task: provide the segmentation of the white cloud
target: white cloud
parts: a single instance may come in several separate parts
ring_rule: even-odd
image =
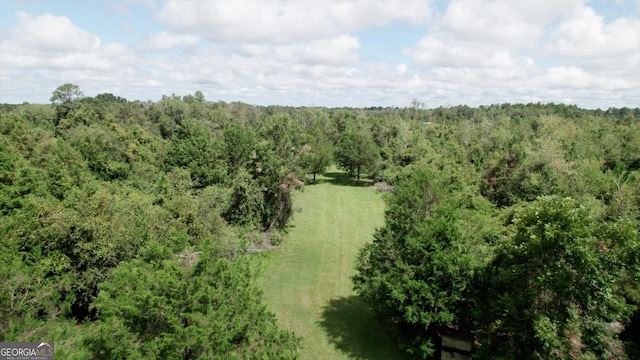
[[[265,59],[271,59],[280,62],[285,62],[293,64],[302,63],[311,65],[324,64],[342,65],[358,61],[358,56],[357,51],[360,47],[358,38],[350,35],[345,35],[332,38],[315,39],[304,43],[297,43],[284,45],[280,44],[243,44],[237,47],[237,53],[247,57]]]
[[[624,17],[617,19],[609,24],[605,24],[602,16],[598,15],[591,7],[585,7],[576,15],[561,23],[551,36],[555,39],[548,44],[548,51],[561,56],[578,58],[583,57],[604,56],[613,57],[622,56],[637,52],[640,47],[640,19]]]
[[[408,51],[418,65],[429,67],[433,66],[456,67],[493,67],[504,68],[519,67],[530,62],[530,56],[517,55],[537,48],[543,39],[549,22],[577,10],[582,1],[485,1],[452,1],[445,12],[432,28],[431,32],[418,43],[415,49]]]
[[[530,58],[513,54],[509,48],[496,46],[490,43],[460,42],[456,40],[447,40],[436,37],[429,36],[421,40],[416,50],[408,52],[413,56],[416,65],[426,68],[438,67],[473,68],[498,68],[506,70],[517,69],[523,69],[532,65],[532,61]]]
[[[10,30],[10,36],[14,38],[14,41],[24,46],[30,47],[39,51],[52,52],[72,52],[98,48],[100,45],[100,39],[96,36],[90,34],[74,25],[66,16],[54,16],[47,13],[38,16],[34,16],[24,12],[18,12],[17,17],[18,23],[16,27]]]
[[[337,37],[328,39],[318,39],[303,43],[283,45],[263,45],[261,50],[256,55],[262,57],[268,57],[281,63],[313,65],[342,65],[352,63],[358,61],[358,55],[357,50],[361,47],[357,37],[346,35]]]
[[[585,7],[563,21],[551,35],[550,41],[545,44],[543,49],[548,55],[560,57],[568,62],[576,63],[590,70],[602,73],[608,73],[621,75],[634,73],[640,77],[640,18],[621,17],[608,24],[604,22],[603,17],[599,15],[590,7]]]
[[[520,99],[540,99],[557,102],[568,99],[579,100],[582,106],[594,106],[587,101],[582,101],[588,91],[600,93],[599,104],[619,102],[618,91],[640,91],[640,18],[622,17],[606,24],[602,17],[581,1],[492,1],[488,2],[452,1],[444,14],[436,20],[431,30],[414,48],[407,51],[423,76],[436,82],[438,87],[448,89],[447,84],[458,84],[451,96],[467,104],[470,98],[485,98],[508,99],[515,95]],[[607,92],[598,89],[608,89],[612,99],[607,99]],[[637,101],[640,95],[630,95]]]
[[[403,63],[397,66],[396,67],[397,74],[401,76],[405,74],[406,73],[408,68],[406,64]]]
[[[4,31],[0,40],[0,94],[4,100],[6,96],[13,96],[18,99],[46,102],[54,89],[61,84],[68,82],[83,84],[83,90],[96,89],[96,92],[105,92],[113,88],[126,87],[125,84],[142,80],[147,74],[139,69],[134,69],[141,60],[136,53],[123,44],[102,44],[99,37],[80,28],[74,24],[65,16],[55,16],[48,13],[37,15],[20,12],[16,16],[18,21],[15,26]]]
[[[36,16],[21,12],[17,14],[18,24],[7,31],[8,35],[0,41],[0,66],[18,69],[85,69],[108,70],[136,62],[136,56],[124,45],[116,44],[102,45],[100,39],[95,35],[91,34],[76,26],[66,16],[56,16],[46,13],[42,15]]]
[[[547,70],[539,79],[538,84],[548,89],[576,89],[592,87],[596,85],[593,77],[592,77],[582,69],[574,66],[568,67],[559,66],[557,67],[553,67]]]
[[[183,1],[167,1],[158,14],[158,19],[169,28],[180,33],[195,34],[216,42],[285,43],[321,38],[332,38],[374,26],[382,26],[397,21],[406,21],[416,25],[430,18],[431,12],[428,2],[418,0],[396,1],[377,0],[373,1],[320,1],[302,0],[284,1],[262,0],[238,0],[236,1],[199,1],[189,2],[187,7]]]
[[[340,65],[357,62],[358,58],[357,51],[360,47],[360,45],[357,37],[346,35],[335,38],[314,40],[298,49],[297,46],[293,46],[293,52],[290,53],[291,58],[296,58],[296,52],[301,51],[301,56],[300,61],[306,64],[329,64]]]
[[[442,19],[439,25],[442,32],[460,42],[479,42],[502,47],[527,48],[534,46],[539,39],[544,35],[545,25],[554,19],[573,10],[583,2],[579,0],[547,1],[501,1],[452,1]]]
[[[68,17],[44,13],[37,15],[18,12],[16,25],[0,33],[0,102],[47,101],[53,89],[65,82],[78,83],[87,95],[109,92],[131,99],[154,99],[173,93],[183,95],[200,89],[210,100],[241,101],[262,104],[349,106],[408,105],[413,98],[430,106],[462,104],[475,105],[508,102],[550,102],[573,101],[585,107],[632,106],[640,104],[640,20],[636,14],[605,18],[579,0],[547,1],[455,1],[438,3],[444,6],[442,13],[433,12],[430,1],[268,1],[208,1],[149,3],[121,3],[123,9],[114,9],[113,27],[135,22],[139,14],[155,14],[158,23],[146,23],[143,29],[154,29],[146,37],[131,31],[131,45],[106,42],[108,34],[92,33],[75,25]],[[404,36],[405,28],[423,32],[424,36],[405,52],[372,54],[369,43],[382,33],[381,41],[393,41],[393,36]],[[376,51],[396,52],[397,46],[382,42]]]
[[[192,48],[196,47],[200,40],[197,36],[189,35],[181,35],[171,34],[163,31],[146,37],[144,41],[138,46],[139,50],[157,52],[167,51],[176,48]]]

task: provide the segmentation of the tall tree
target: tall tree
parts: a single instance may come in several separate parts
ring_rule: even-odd
[[[250,128],[243,127],[238,124],[233,124],[224,129],[223,135],[225,150],[229,171],[232,175],[240,171],[240,169],[246,167],[251,160],[251,154],[255,149],[255,144],[256,142],[255,135]]]
[[[339,165],[353,175],[355,173],[359,182],[362,169],[370,171],[374,169],[379,157],[379,152],[372,138],[368,133],[361,131],[350,131],[343,134],[340,140],[337,148],[336,157]]]
[[[75,100],[82,98],[84,95],[79,86],[71,83],[67,83],[58,87],[52,94],[50,101],[54,104],[65,104],[73,102]]]
[[[424,359],[434,355],[436,334],[444,325],[469,328],[471,319],[473,272],[483,264],[483,253],[482,238],[476,241],[482,231],[477,231],[465,223],[464,218],[470,218],[469,222],[482,224],[489,228],[486,222],[490,217],[481,217],[477,215],[489,208],[488,203],[477,197],[472,201],[476,214],[470,217],[464,207],[450,191],[448,179],[439,177],[436,173],[424,168],[418,168],[401,178],[388,202],[385,217],[385,226],[375,233],[373,242],[362,249],[356,262],[356,274],[353,278],[355,289],[380,316],[398,325],[401,336],[401,346],[415,358]]]
[[[73,105],[76,100],[81,99],[84,95],[79,86],[71,83],[67,83],[60,86],[54,90],[50,99],[52,104],[56,105],[56,112],[57,114],[56,125],[73,109]]]
[[[283,228],[292,213],[292,205],[291,190],[298,188],[304,184],[300,180],[299,160],[302,130],[299,123],[295,122],[287,113],[278,112],[265,118],[258,126],[257,134],[262,139],[256,144],[255,157],[252,152],[251,172],[263,191],[264,201],[263,224],[265,228]]]
[[[325,171],[325,170],[331,163],[333,156],[333,144],[327,135],[321,132],[313,132],[315,133],[309,134],[305,137],[306,143],[303,147],[300,155],[302,166],[306,172],[313,174],[313,182],[316,183],[316,175]]]
[[[207,129],[194,121],[185,121],[178,127],[167,156],[167,162],[171,165],[184,167],[190,170],[194,185],[198,188],[203,188],[216,183],[221,183],[226,179],[227,169],[227,165],[223,157],[222,150],[224,143],[215,139],[213,134]]]
[[[619,254],[636,248],[640,237],[632,225],[628,230],[594,221],[587,209],[568,198],[544,197],[514,214],[515,232],[511,241],[500,247],[493,263],[487,267],[478,288],[478,304],[476,308],[478,324],[477,332],[480,337],[479,358],[527,359],[625,358],[624,349],[618,338],[631,309],[619,293],[618,283],[621,271],[629,265]]]

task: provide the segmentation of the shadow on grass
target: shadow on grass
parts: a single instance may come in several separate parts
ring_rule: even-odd
[[[372,360],[405,359],[404,354],[395,346],[382,325],[376,321],[374,314],[357,295],[330,300],[323,309],[322,318],[318,323],[325,332],[330,342],[340,351],[344,353],[351,359]]]
[[[328,183],[335,185],[344,186],[348,186],[367,187],[372,185],[371,180],[367,179],[361,178],[359,182],[353,177],[350,177],[347,173],[343,172],[336,172],[327,172],[322,175],[318,175],[315,184],[319,184]],[[309,179],[305,182],[309,185],[314,185],[313,180]]]

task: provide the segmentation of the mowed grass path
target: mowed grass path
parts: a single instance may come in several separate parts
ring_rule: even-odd
[[[303,338],[301,354],[303,359],[401,359],[402,355],[385,335],[385,330],[375,319],[373,315],[355,294],[350,278],[353,274],[356,256],[364,244],[371,241],[374,230],[383,224],[384,203],[381,196],[370,186],[357,186],[342,173],[331,173],[324,177],[319,177],[317,184],[305,186],[303,192],[295,194],[293,207],[301,209],[294,216],[290,230],[282,251],[274,251],[267,257],[265,271],[260,280],[264,289],[268,308],[275,313],[281,326],[290,329]]]

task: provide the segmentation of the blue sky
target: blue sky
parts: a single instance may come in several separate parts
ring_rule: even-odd
[[[107,92],[134,100],[158,100],[164,95],[186,95],[201,90],[210,101],[242,101],[254,104],[341,106],[409,106],[413,98],[429,107],[460,104],[473,106],[509,102],[550,102],[575,104],[585,108],[640,107],[640,0],[615,1],[549,0],[378,1],[348,0],[231,1],[82,0],[0,0],[0,103],[47,102],[54,88],[69,81],[80,86],[88,97]]]

